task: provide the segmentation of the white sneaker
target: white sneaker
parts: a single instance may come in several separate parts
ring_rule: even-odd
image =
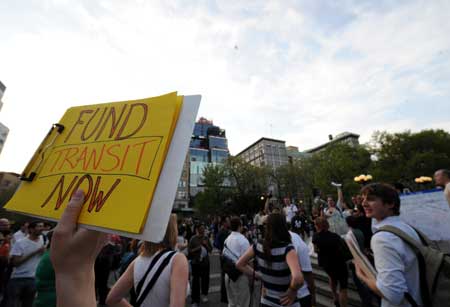
[[[203,303],[207,303],[208,301],[208,297],[207,296],[203,296],[201,300]]]

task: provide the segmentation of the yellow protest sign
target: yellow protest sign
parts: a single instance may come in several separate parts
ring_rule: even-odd
[[[23,181],[19,189],[5,207],[6,209],[49,218],[59,219],[73,192],[81,187],[85,192],[85,202],[79,223],[133,233],[140,233],[145,222],[158,181],[177,123],[184,98],[173,93],[162,96],[147,99],[73,107],[68,109],[58,124],[48,135],[23,173],[31,181]]]

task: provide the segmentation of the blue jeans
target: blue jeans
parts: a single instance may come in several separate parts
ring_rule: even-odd
[[[36,292],[35,278],[11,278],[8,283],[6,292],[7,298],[6,307],[32,307]]]

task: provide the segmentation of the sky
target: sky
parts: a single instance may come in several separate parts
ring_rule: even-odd
[[[0,115],[0,121],[11,129],[0,157],[0,170],[21,172],[52,124],[57,122],[69,106],[145,98],[175,91],[181,94],[202,94],[200,114],[226,130],[231,154],[235,154],[263,136],[281,139],[303,151],[326,142],[329,134],[335,135],[347,131],[361,134],[361,142],[368,142],[374,131],[379,130],[392,132],[440,128],[450,131],[450,1],[349,1],[291,0],[267,1],[247,1],[101,0],[1,0],[0,5],[0,80],[7,86]]]

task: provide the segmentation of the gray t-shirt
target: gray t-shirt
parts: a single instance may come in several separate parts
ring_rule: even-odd
[[[30,254],[36,251],[44,245],[44,241],[41,235],[38,241],[34,241],[26,237],[16,242],[13,246],[11,252],[11,256],[25,256]],[[41,254],[36,254],[25,262],[18,266],[14,267],[11,278],[34,278],[35,276],[36,269],[41,257]]]

